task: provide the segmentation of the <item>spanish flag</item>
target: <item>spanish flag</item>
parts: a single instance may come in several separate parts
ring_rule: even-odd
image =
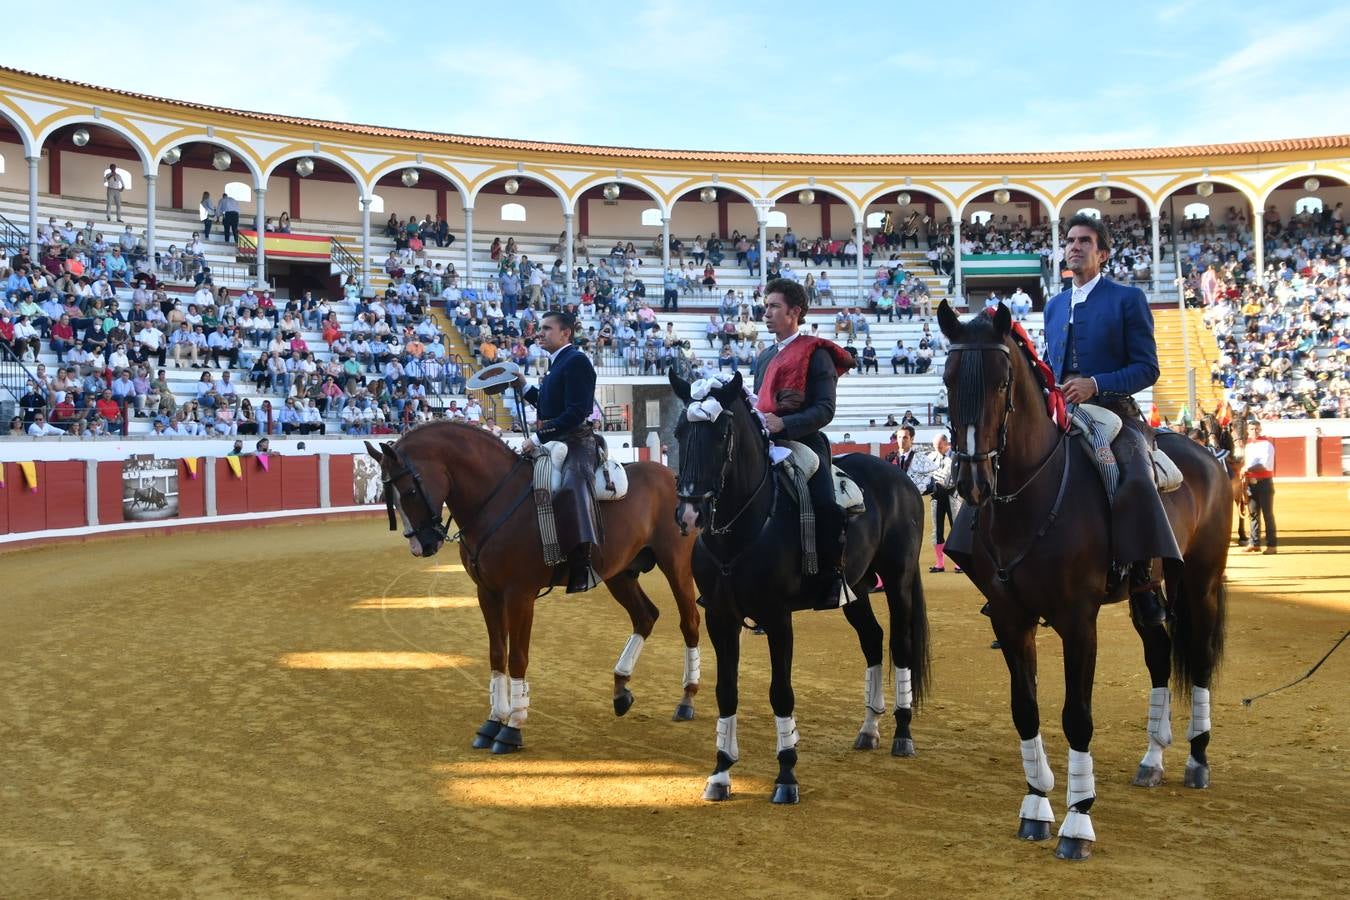
[[[326,236],[273,232],[266,232],[264,236],[264,245],[266,254],[269,258],[276,259],[318,260],[327,261],[331,260],[331,238]],[[256,231],[240,229],[241,244],[249,256],[255,252],[249,245],[256,245],[257,235]]]
[[[242,479],[242,470],[240,460],[237,455],[231,455],[226,457],[227,463],[233,474],[236,479]]]

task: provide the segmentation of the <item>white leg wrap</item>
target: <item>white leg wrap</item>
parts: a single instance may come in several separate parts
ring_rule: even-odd
[[[866,709],[878,716],[885,714],[886,706],[883,695],[882,674],[882,669],[880,665],[868,667],[865,671],[865,681],[864,685],[865,695],[864,700]]]
[[[1053,822],[1054,818],[1050,802],[1047,797],[1034,794],[1026,794],[1023,799],[1020,814],[1020,818],[1036,821]]]
[[[491,718],[504,724],[510,716],[511,708],[507,674],[501,672],[493,671],[490,676],[489,689],[490,696]]]
[[[615,674],[625,678],[630,677],[633,671],[645,643],[644,638],[634,632],[629,638],[614,669]]]
[[[686,686],[699,684],[701,679],[701,659],[699,647],[686,647],[685,651],[684,674],[683,684]]]
[[[1211,730],[1210,711],[1210,691],[1206,688],[1194,687],[1192,691],[1192,698],[1191,717],[1187,735],[1187,740],[1192,740],[1196,737]]]
[[[1055,782],[1054,777],[1044,750],[1041,736],[1037,734],[1033,739],[1020,741],[1023,767],[1027,782],[1033,789],[1046,793],[1053,790]]]
[[[1075,838],[1090,841],[1096,840],[1091,818],[1089,815],[1070,809],[1067,814],[1058,833],[1059,837]]]
[[[1095,780],[1093,772],[1093,761],[1090,752],[1080,752],[1070,749],[1069,754],[1067,804],[1071,808],[1079,802],[1083,800],[1095,797]]]
[[[519,728],[524,724],[528,716],[529,698],[529,691],[528,682],[524,679],[511,678],[509,682],[510,708],[510,714],[506,724],[512,727]]]
[[[717,785],[725,785],[729,794],[731,787],[731,780],[729,770],[725,770],[720,772],[717,772],[708,777],[706,783],[708,786]]]
[[[896,666],[894,670],[895,698],[895,708],[900,709],[911,709],[913,699],[910,669]]]
[[[737,722],[736,715],[718,718],[717,727],[717,749],[733,760],[739,760],[739,751],[737,739]]]
[[[1166,687],[1150,689],[1150,698],[1148,732],[1151,741],[1163,747],[1170,746],[1173,740],[1170,723],[1170,689]]]
[[[775,716],[777,735],[777,752],[795,748],[799,740],[799,736],[794,716],[782,717]]]

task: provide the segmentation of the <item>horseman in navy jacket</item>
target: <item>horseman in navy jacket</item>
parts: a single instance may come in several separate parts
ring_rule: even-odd
[[[517,376],[517,389],[522,390],[524,399],[538,409],[537,438],[540,444],[560,440],[568,446],[568,454],[563,465],[562,484],[553,502],[558,525],[559,547],[569,558],[568,593],[584,592],[597,585],[599,580],[590,564],[592,550],[601,540],[593,493],[594,477],[598,458],[597,441],[589,420],[595,404],[596,373],[588,357],[571,343],[576,323],[572,316],[553,309],[543,315],[539,335],[540,345],[550,354],[550,365],[538,387],[525,390],[524,375]]]
[[[1113,445],[1121,476],[1112,516],[1122,527],[1114,529],[1113,540],[1117,565],[1131,564],[1131,603],[1136,619],[1150,625],[1162,624],[1164,614],[1156,592],[1159,585],[1152,572],[1152,559],[1179,560],[1181,556],[1154,483],[1151,450],[1155,440],[1131,395],[1157,383],[1159,369],[1153,323],[1146,297],[1140,289],[1115,283],[1100,272],[1110,253],[1109,234],[1102,220],[1079,213],[1067,220],[1066,262],[1073,275],[1072,287],[1049,299],[1045,309],[1046,358],[1070,403],[1099,405],[1119,414],[1126,426]]]

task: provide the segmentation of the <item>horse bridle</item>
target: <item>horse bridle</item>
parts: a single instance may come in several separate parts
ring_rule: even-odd
[[[409,528],[402,533],[405,538],[416,537],[425,548],[445,542],[453,519],[448,513],[442,522],[439,509],[434,507],[428,497],[419,472],[402,451],[395,446],[389,446],[385,453],[391,457],[399,468],[383,473],[384,498],[389,520],[389,531],[398,531],[397,518],[394,501],[394,491],[398,490],[401,498],[414,498],[421,503],[426,513],[427,523],[416,529]],[[397,489],[396,482],[406,477],[411,477],[412,487],[408,490]]]
[[[959,463],[973,463],[990,459],[994,467],[996,489],[999,460],[1006,449],[1008,422],[1011,413],[1014,409],[1012,386],[1013,370],[1010,362],[1007,376],[1001,387],[1005,397],[1005,406],[999,430],[998,443],[994,448],[983,452],[971,453],[966,450],[956,449],[953,453],[954,459]],[[949,351],[999,351],[1011,360],[1011,352],[1005,344],[1000,342],[989,342],[985,343],[954,343],[949,347]],[[957,444],[957,435],[953,434],[953,444]]]
[[[721,493],[724,488],[735,457],[736,437],[735,427],[729,427],[727,451],[720,471],[717,489],[708,494],[697,497],[677,493],[677,501],[698,505],[705,502],[709,503],[709,519],[708,524],[710,533],[714,535],[723,535],[729,532],[731,528],[751,506],[759,493],[767,482],[771,466],[766,464],[761,480],[742,506],[721,528],[716,525],[718,502]]]

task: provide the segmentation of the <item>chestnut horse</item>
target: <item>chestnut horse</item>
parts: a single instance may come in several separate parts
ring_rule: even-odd
[[[966,502],[946,549],[985,596],[1011,679],[1012,718],[1019,735],[1027,791],[1021,805],[1021,838],[1047,840],[1054,817],[1047,797],[1055,782],[1040,736],[1036,665],[1038,621],[1044,620],[1061,637],[1064,659],[1065,697],[1061,721],[1069,746],[1067,810],[1056,855],[1077,860],[1088,856],[1096,836],[1088,814],[1096,797],[1090,744],[1093,734],[1092,699],[1100,606],[1123,599],[1124,586],[1112,589],[1111,509],[1091,456],[1052,421],[1031,355],[1013,336],[1008,307],[962,322],[944,300],[937,315],[942,332],[951,342],[943,378],[949,393],[952,432],[959,446],[956,488]],[[1162,497],[1185,567],[1168,566],[1165,586],[1175,617],[1170,629],[1135,618],[1151,680],[1147,749],[1133,783],[1153,788],[1163,781],[1163,749],[1171,743],[1169,678],[1175,666],[1177,687],[1191,699],[1186,787],[1209,786],[1210,682],[1222,652],[1225,604],[1224,579],[1232,510],[1230,481],[1213,454],[1181,434],[1165,433],[1156,441],[1183,473],[1183,485]],[[970,543],[968,548],[953,549],[957,536]]]
[[[367,450],[380,464],[392,531],[400,518],[413,556],[433,556],[447,540],[459,540],[462,564],[474,582],[488,633],[490,664],[490,715],[474,737],[473,747],[506,754],[522,748],[521,727],[528,716],[529,694],[526,674],[535,601],[555,582],[553,569],[545,563],[533,492],[531,464],[491,433],[464,423],[437,421],[412,429],[396,442],[377,447],[366,441]],[[613,701],[616,714],[623,716],[635,701],[627,685],[644,642],[650,635],[660,613],[641,588],[638,575],[659,566],[676,599],[685,646],[684,693],[673,718],[691,720],[700,678],[699,640],[700,624],[691,571],[693,536],[682,536],[671,514],[676,506],[674,473],[658,463],[640,462],[626,465],[629,486],[625,499],[597,504],[605,539],[593,552],[592,565],[632,620],[633,632],[615,668]],[[454,536],[447,537],[452,520],[460,526]]]

